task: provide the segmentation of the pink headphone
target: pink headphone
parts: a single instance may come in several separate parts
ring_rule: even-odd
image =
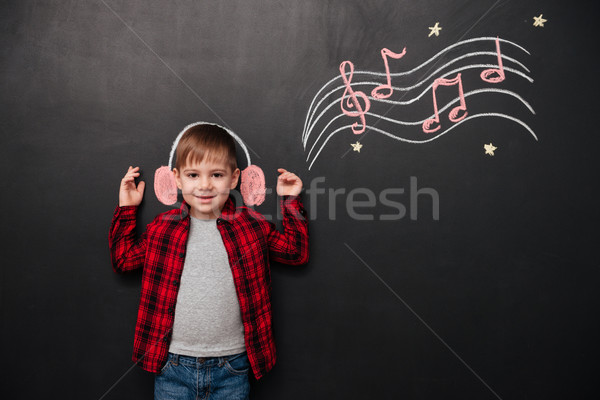
[[[241,172],[241,183],[240,190],[245,204],[249,206],[260,205],[265,199],[265,179],[263,171],[260,167],[251,164],[250,156],[246,147],[242,140],[230,130],[217,124],[204,122],[196,122],[186,126],[178,135],[173,144],[170,154],[168,166],[162,166],[157,169],[155,173],[154,185],[155,195],[160,202],[166,205],[172,205],[176,203],[178,190],[176,183],[172,165],[174,154],[179,141],[187,129],[200,124],[208,124],[217,126],[228,132],[237,142],[243,150],[246,156],[247,162],[247,167]]]

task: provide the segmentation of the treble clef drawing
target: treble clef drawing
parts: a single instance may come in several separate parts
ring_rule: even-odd
[[[354,70],[354,66],[352,62],[348,61],[345,61],[340,64],[340,73],[345,85],[345,91],[342,97],[340,105],[343,113],[350,117],[359,117],[362,126],[358,128],[359,122],[352,123],[352,130],[354,134],[360,134],[364,132],[366,128],[365,114],[367,113],[370,108],[370,101],[367,95],[361,91],[354,91],[351,87],[351,83]],[[346,75],[346,66],[349,66],[349,73],[348,78]],[[364,108],[360,103],[358,99],[360,97],[364,102]]]

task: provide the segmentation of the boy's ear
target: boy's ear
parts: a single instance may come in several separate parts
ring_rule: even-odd
[[[239,168],[237,168],[233,171],[232,176],[232,180],[230,188],[230,189],[234,190],[237,185],[239,180],[240,175],[240,171]]]
[[[181,190],[182,188],[181,177],[179,171],[178,172],[177,168],[173,168],[173,173],[174,175],[177,188]]]

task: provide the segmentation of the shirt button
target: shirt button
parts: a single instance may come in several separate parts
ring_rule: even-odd
[[[172,284],[175,286],[178,286],[179,284],[178,280],[173,280]]]
[[[179,257],[182,258],[186,257],[185,256],[185,253],[181,252],[183,253],[179,253]]]
[[[174,313],[174,310],[171,306],[168,310],[168,314],[171,315],[175,314]]]

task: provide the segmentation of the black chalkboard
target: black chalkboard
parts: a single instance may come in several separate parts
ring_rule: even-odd
[[[278,166],[297,172],[305,183],[304,201],[310,213],[311,256],[304,267],[272,266],[274,330],[278,348],[278,364],[266,378],[252,382],[253,399],[466,398],[480,399],[589,398],[595,393],[600,269],[597,256],[598,190],[597,74],[595,60],[597,6],[595,2],[462,0],[434,1],[103,1],[3,1],[0,19],[2,139],[0,165],[5,174],[3,196],[1,304],[2,314],[2,392],[5,398],[151,399],[154,378],[130,362],[141,274],[120,275],[112,273],[106,235],[117,199],[119,181],[129,165],[141,165],[148,186],[139,217],[141,226],[169,207],[159,203],[151,188],[155,169],[167,163],[172,142],[183,127],[196,121],[211,121],[230,128],[247,144],[253,162],[265,172],[267,187],[273,190]],[[257,210],[276,219],[276,197],[271,191]],[[439,123],[423,124],[433,116],[433,84],[439,106]],[[387,81],[382,49],[386,49],[391,87],[372,92]],[[459,77],[465,102],[460,108]]]

